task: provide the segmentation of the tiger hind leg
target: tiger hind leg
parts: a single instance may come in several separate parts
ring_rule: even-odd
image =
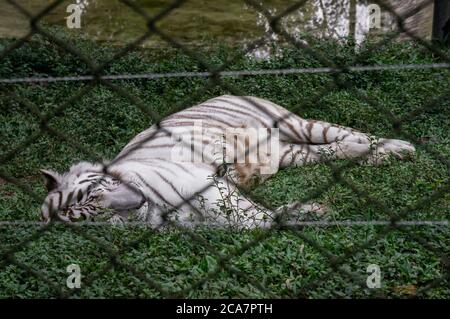
[[[395,139],[379,138],[363,133],[351,128],[320,121],[312,120],[305,120],[286,110],[284,116],[278,119],[277,124],[280,130],[280,140],[286,143],[316,145],[312,148],[321,149],[328,148],[335,151],[337,158],[354,158],[363,156],[367,157],[369,163],[377,164],[381,163],[391,154],[395,157],[402,159],[413,154],[415,150],[414,146],[410,143],[406,141]],[[306,162],[319,160],[321,157],[313,156],[309,159],[307,155],[311,155],[305,147],[305,158]],[[368,145],[366,149],[356,144]],[[314,150],[310,152],[314,154]]]
[[[359,159],[370,164],[382,164],[391,155],[400,159],[404,159],[413,155],[415,151],[414,146],[408,142],[400,140],[386,139],[381,138],[370,143],[361,143],[341,141],[324,144],[282,144],[279,154],[279,166],[282,168],[292,166],[300,166],[307,163],[320,162],[336,159]]]
[[[333,159],[354,158],[359,158],[369,154],[371,151],[369,144],[362,144],[350,142],[335,142],[327,144],[286,144],[281,147],[279,166],[282,168],[293,166],[301,166],[308,163],[321,162]]]

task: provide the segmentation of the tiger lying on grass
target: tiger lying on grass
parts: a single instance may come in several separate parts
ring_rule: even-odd
[[[390,154],[401,159],[416,152],[414,146],[405,141],[385,138],[376,139],[353,129],[315,120],[306,120],[269,101],[254,97],[240,97],[227,95],[214,98],[195,106],[169,116],[132,139],[114,160],[106,164],[82,162],[72,166],[68,172],[61,175],[51,170],[42,170],[48,193],[41,210],[43,220],[59,219],[65,221],[89,220],[107,215],[111,221],[123,221],[131,214],[155,228],[174,221],[187,226],[198,224],[217,225],[231,225],[239,227],[270,227],[276,220],[294,224],[300,214],[310,211],[324,211],[320,204],[312,203],[307,204],[295,203],[281,207],[273,211],[243,196],[242,191],[256,179],[264,180],[275,173],[280,168],[333,159],[356,158],[374,164],[384,161]]]

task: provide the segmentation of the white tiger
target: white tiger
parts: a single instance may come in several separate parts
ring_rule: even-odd
[[[223,95],[169,116],[132,139],[115,159],[106,164],[82,162],[73,166],[64,175],[50,170],[42,170],[48,193],[41,210],[42,219],[48,223],[52,218],[67,221],[89,220],[111,214],[111,221],[126,220],[131,214],[157,228],[174,221],[188,226],[197,224],[220,225],[232,225],[240,227],[269,227],[283,215],[285,222],[295,222],[300,211],[322,210],[320,205],[294,203],[273,211],[246,198],[236,185],[247,187],[256,176],[263,180],[281,168],[336,158],[363,158],[372,163],[380,163],[390,154],[401,159],[416,152],[414,146],[405,141],[393,139],[377,139],[353,129],[320,121],[306,120],[267,100],[254,97],[242,97]],[[239,138],[249,129],[267,131],[264,142],[259,139]],[[264,153],[257,150],[268,145]],[[289,208],[288,217],[282,214]]]

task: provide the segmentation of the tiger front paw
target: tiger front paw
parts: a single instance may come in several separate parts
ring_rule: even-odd
[[[313,202],[311,203],[305,203],[295,202],[290,204],[279,207],[276,211],[276,213],[283,218],[281,218],[285,225],[296,225],[302,222],[320,220],[326,220],[330,217],[331,213],[331,209],[327,206],[322,204]]]

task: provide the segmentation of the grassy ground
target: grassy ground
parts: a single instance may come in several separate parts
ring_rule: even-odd
[[[155,234],[144,228],[85,227],[81,234],[59,225],[32,238],[26,245],[19,244],[37,231],[38,226],[2,226],[0,234],[1,253],[20,245],[14,257],[3,255],[0,264],[0,297],[58,297],[58,288],[73,297],[164,297],[148,285],[148,279],[159,282],[164,288],[175,291],[194,285],[181,295],[188,297],[304,297],[313,298],[344,297],[365,298],[380,295],[391,297],[408,297],[418,293],[420,297],[450,298],[450,289],[446,280],[422,294],[420,290],[448,273],[448,267],[436,253],[447,254],[450,241],[448,226],[418,226],[405,228],[411,233],[395,230],[361,250],[360,245],[375,238],[385,228],[378,226],[331,227],[326,228],[306,227],[298,233],[282,230],[246,249],[245,244],[264,234],[257,230],[237,232],[201,229],[195,232],[219,254],[233,254],[228,268],[222,269],[216,255],[188,235],[176,230]],[[431,202],[415,205],[448,185],[449,167],[428,150],[433,150],[448,160],[450,153],[450,122],[448,98],[440,100],[436,107],[409,114],[448,92],[449,70],[409,70],[411,71],[350,73],[342,77],[348,88],[323,89],[334,80],[330,75],[314,74],[228,78],[223,81],[245,94],[267,98],[288,108],[300,107],[300,116],[342,124],[381,136],[418,139],[416,159],[408,162],[395,161],[383,167],[358,166],[345,170],[343,175],[357,187],[378,200],[392,213],[407,211],[406,220],[449,220],[450,197],[448,191]],[[110,159],[136,134],[153,123],[135,105],[103,85],[95,85],[87,94],[77,100],[49,122],[49,126],[71,137],[67,142],[46,133],[0,167],[1,173],[11,175],[35,193],[35,198],[13,184],[0,179],[0,220],[38,221],[41,201],[45,195],[38,168],[51,168],[63,171],[76,161],[92,159],[92,154],[85,154],[72,146],[76,143],[82,144],[99,156]],[[275,206],[316,195],[314,199],[333,207],[332,220],[386,220],[388,215],[364,197],[341,183],[328,187],[320,195],[314,192],[332,180],[330,167],[322,164],[284,170],[254,191],[254,195]],[[10,91],[35,104],[42,113],[50,112],[89,84],[80,82],[61,82],[52,84],[0,85],[0,154],[6,154],[41,128],[39,121],[23,104],[10,97]],[[36,38],[0,61],[0,77],[83,75],[90,73],[82,61],[42,39]],[[114,82],[149,107],[162,114],[169,114],[175,105],[189,106],[219,94],[232,93],[214,85],[189,100],[207,84],[207,78],[173,78],[167,79]],[[107,74],[204,70],[195,61],[175,49],[162,52],[148,50],[132,53],[112,63],[106,70]],[[218,47],[215,51],[199,52],[210,64],[217,66],[231,57],[237,57],[228,69],[260,69],[322,66],[302,51],[287,48],[282,57],[266,62],[250,62],[238,48]],[[438,58],[413,43],[388,45],[365,56],[359,64],[421,63],[440,62]],[[73,38],[57,31],[57,35],[64,38],[91,59],[99,62],[111,57],[116,49]],[[314,44],[327,57],[341,63],[354,64],[355,55],[351,46],[328,43]],[[411,138],[398,135],[384,112],[357,98],[352,88],[359,90],[403,120],[402,128]],[[83,277],[81,289],[66,289],[67,267],[71,262],[80,265]],[[381,289],[365,289],[368,264],[378,264],[382,270]],[[338,265],[343,272],[330,269],[330,257],[350,255]],[[109,250],[120,253],[117,259],[121,264],[105,270],[112,260],[108,255]],[[28,266],[51,282],[26,271]],[[90,237],[98,238],[103,248],[90,241]],[[425,243],[426,247],[413,240],[414,235]],[[0,52],[10,42],[1,41]],[[133,275],[126,265],[138,270]],[[335,165],[346,165],[342,160]],[[208,274],[210,279],[201,281]]]

